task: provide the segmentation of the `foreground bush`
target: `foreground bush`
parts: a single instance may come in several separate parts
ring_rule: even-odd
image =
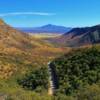
[[[39,92],[43,89],[47,89],[48,87],[48,72],[46,68],[41,68],[39,69],[33,70],[31,73],[27,74],[26,75],[26,76],[21,79],[18,79],[19,86],[20,84],[23,88],[33,90],[37,90],[35,91]]]
[[[95,84],[94,84],[90,86],[86,86],[86,87],[79,90],[78,92],[77,99],[80,100],[100,100],[100,86]]]

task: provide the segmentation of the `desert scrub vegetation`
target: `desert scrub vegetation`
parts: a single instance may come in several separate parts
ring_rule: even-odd
[[[29,73],[28,73],[23,77],[22,78],[17,80],[18,84],[22,86],[23,88],[31,90],[35,90],[36,92],[40,92],[45,90],[46,89],[47,91],[48,87],[48,72],[46,67],[40,67],[42,68],[35,69]]]
[[[48,100],[48,99],[52,100],[100,100],[100,49],[96,47],[91,47],[93,48],[85,48],[74,50],[60,57],[55,59],[55,60],[51,63],[55,65],[59,82],[59,88],[56,93],[55,96],[49,97],[47,95],[48,83],[48,72],[46,67],[38,68],[27,74],[23,77],[22,78],[17,80],[18,83],[20,87],[24,89],[26,91],[31,91],[37,93],[41,95],[46,95],[46,96],[44,100]],[[47,96],[49,98],[47,99],[46,98]],[[46,94],[43,94],[44,93]]]
[[[16,73],[16,67],[13,63],[12,65],[8,64],[4,64],[2,65],[1,61],[0,64],[0,79],[6,79],[10,77],[10,76],[14,74],[15,71]]]
[[[88,85],[83,88],[80,89],[77,94],[77,99],[80,100],[100,100],[100,84],[91,84],[93,85]]]
[[[79,89],[84,87],[88,85],[96,84],[100,82],[100,52],[97,48],[93,47],[91,48],[74,50],[67,54],[66,54],[63,56],[56,59],[52,62],[56,68],[57,73],[59,82],[59,92],[62,93],[66,94],[67,95],[74,95]]]
[[[1,61],[5,61],[5,57],[8,64],[12,62],[19,68],[18,73],[17,73],[11,77],[5,80],[4,79],[0,80],[0,93],[5,93],[3,94],[7,96],[7,100],[100,100],[100,73],[99,75],[100,69],[100,50],[98,46],[98,48],[92,47],[94,48],[84,48],[76,50],[72,50],[72,51],[60,57],[55,59],[52,63],[55,65],[59,81],[59,88],[57,91],[55,96],[49,96],[48,93],[48,85],[49,87],[48,80],[48,71],[46,66],[42,66],[40,63],[40,68],[37,64],[37,68],[35,65],[34,67],[34,62],[31,61],[31,57],[28,61],[27,58],[30,56],[26,56],[27,54],[18,54],[12,57],[16,58],[14,59],[7,59],[11,56],[6,55],[6,56],[3,55],[0,59],[2,60]],[[21,72],[23,73],[25,74],[21,74]],[[20,56],[20,60],[19,58]],[[4,66],[4,62],[3,63]]]

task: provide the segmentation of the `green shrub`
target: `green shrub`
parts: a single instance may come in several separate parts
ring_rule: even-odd
[[[43,67],[44,68],[41,68],[34,70],[28,74],[26,74],[26,76],[20,79],[18,79],[19,86],[20,84],[23,88],[31,90],[42,91],[42,89],[47,89],[48,87],[48,73],[47,69]]]
[[[72,51],[69,53],[59,58],[55,59],[56,60],[52,62],[56,68],[57,73],[59,82],[60,92],[63,93],[68,94],[66,95],[71,94],[78,92],[76,91],[83,87],[87,85],[92,85],[93,83],[97,83],[100,79],[100,51],[98,50],[94,47],[92,48],[88,49],[84,48],[86,49],[81,49]]]
[[[80,100],[100,100],[100,86],[95,84],[94,84],[90,86],[86,86],[86,87],[79,90],[78,92],[77,99]]]

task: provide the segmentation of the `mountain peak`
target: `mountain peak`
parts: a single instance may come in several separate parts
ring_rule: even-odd
[[[40,27],[44,28],[51,27],[55,27],[57,25],[48,24]]]
[[[51,24],[46,24],[48,25],[44,25],[47,26],[55,26]]]
[[[5,25],[5,23],[1,18],[0,21],[0,25]]]
[[[38,27],[28,28],[19,28],[21,27],[15,29],[18,29],[24,32],[31,33],[55,33],[62,34],[69,31],[70,30],[72,29],[69,27],[60,26],[51,24],[46,24],[46,25]]]

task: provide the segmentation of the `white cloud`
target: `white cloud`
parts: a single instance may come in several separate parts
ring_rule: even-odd
[[[33,15],[46,16],[50,16],[57,15],[55,13],[51,13],[43,12],[14,12],[12,13],[0,13],[0,17],[10,16],[14,16],[25,15]]]

